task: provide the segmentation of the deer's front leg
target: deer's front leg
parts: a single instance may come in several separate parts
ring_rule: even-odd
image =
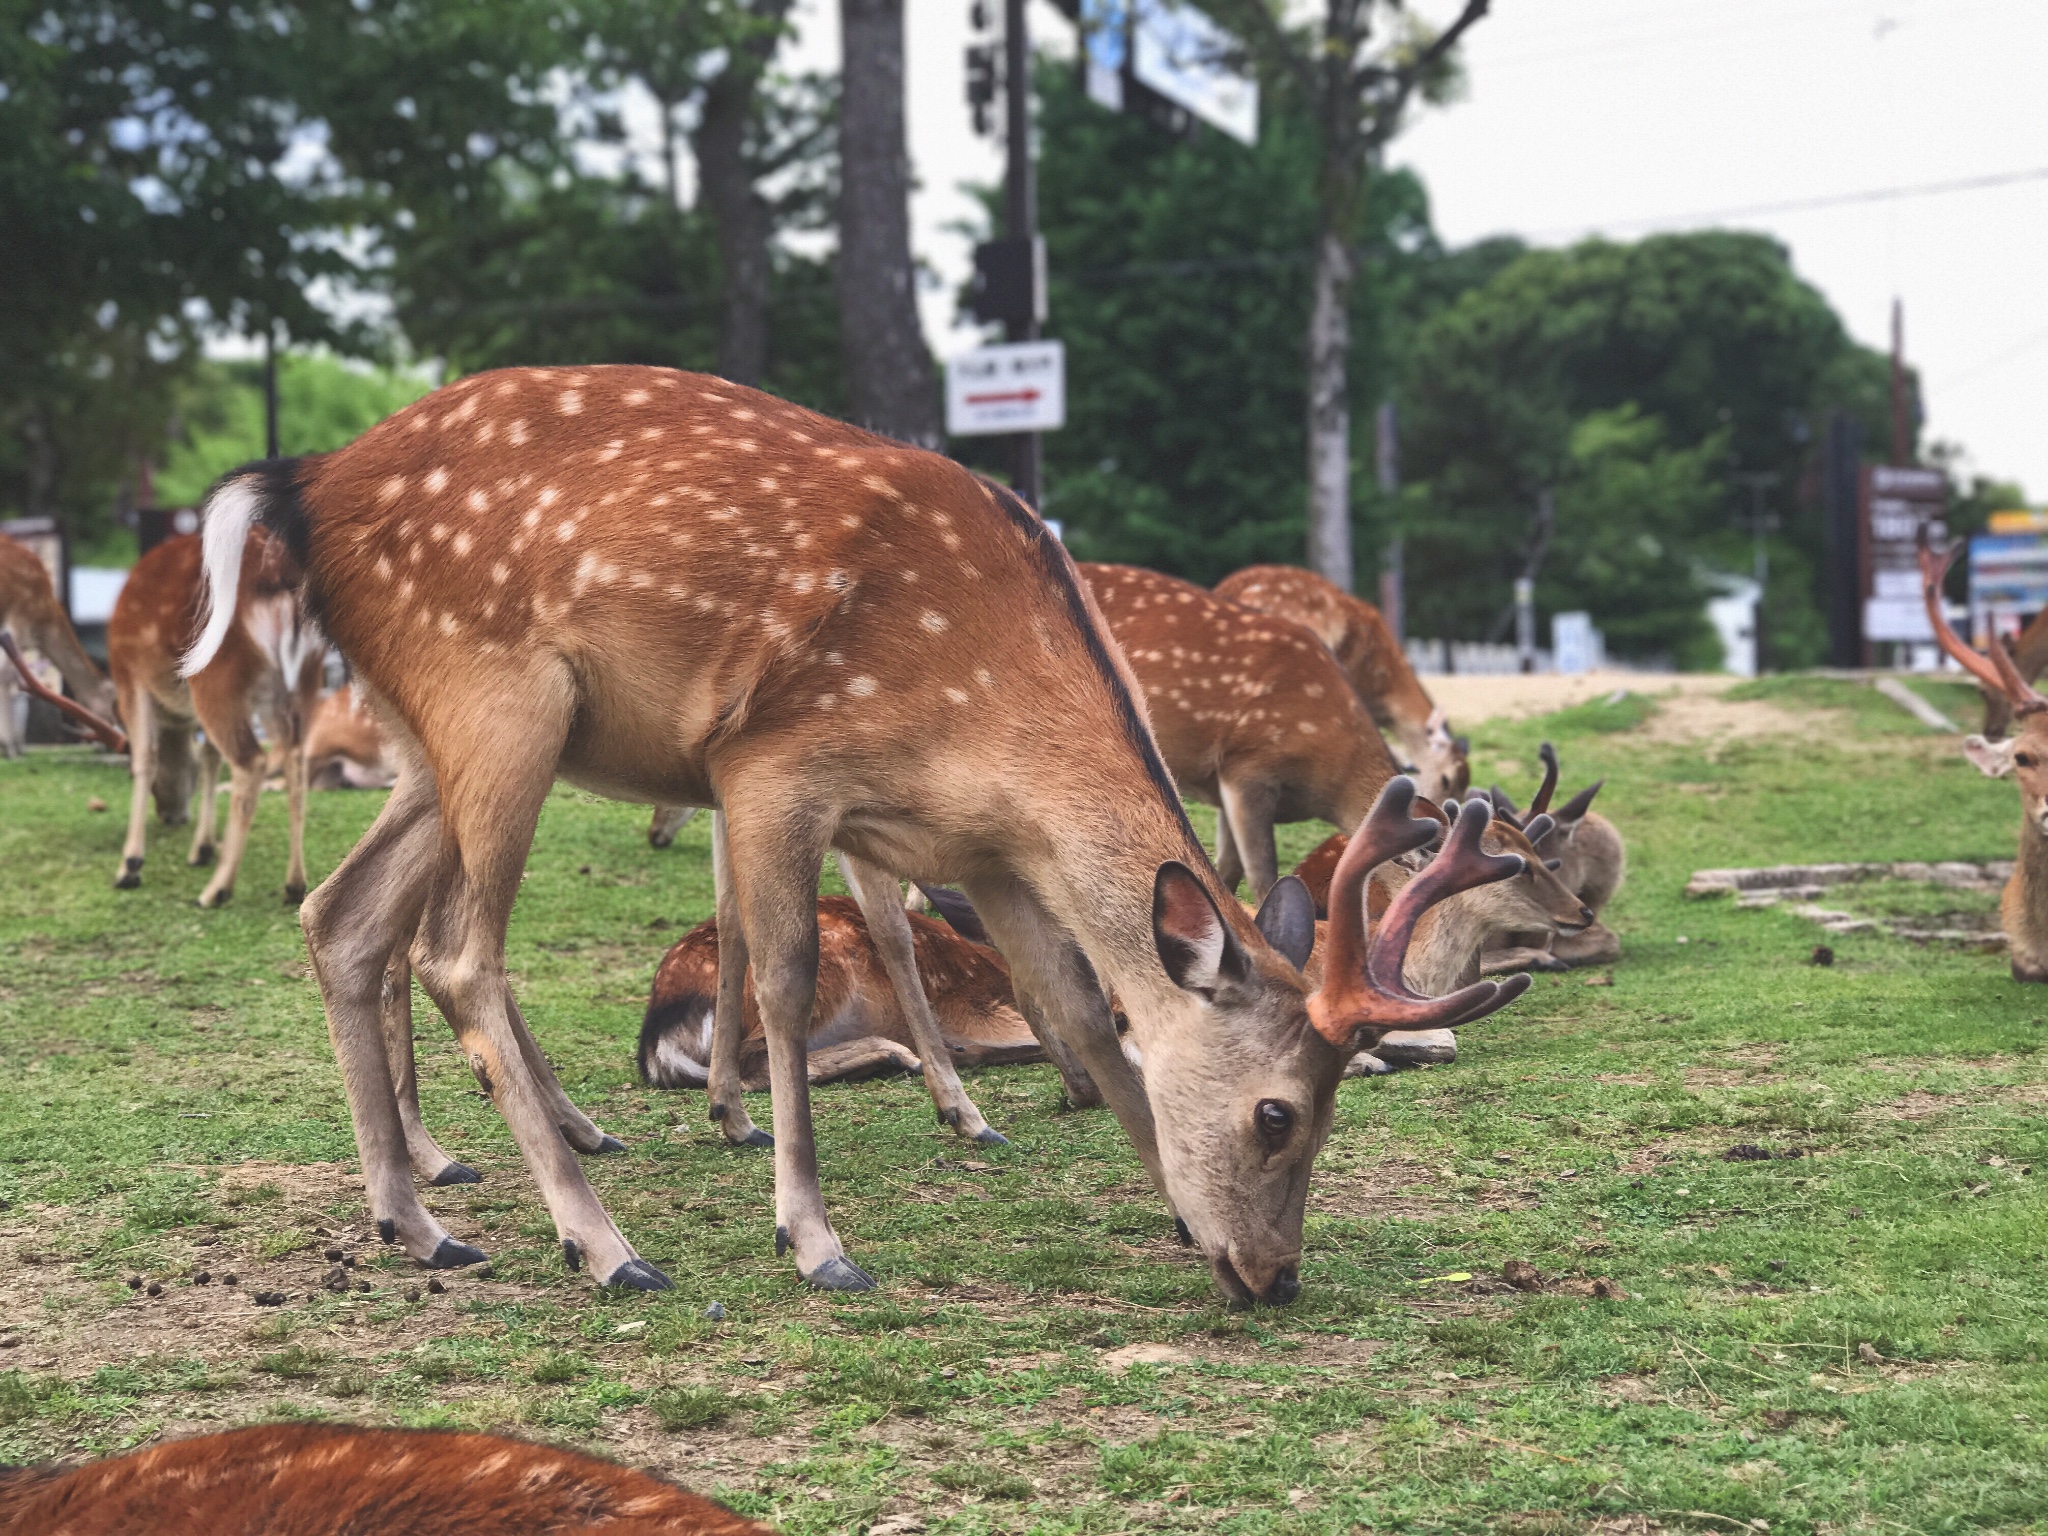
[[[916,964],[914,940],[895,877],[876,867],[842,853],[839,861],[846,883],[860,904],[872,942],[904,1013],[940,1123],[950,1127],[961,1137],[985,1144],[1007,1144],[1007,1139],[990,1127],[961,1084]]]
[[[1261,901],[1278,878],[1277,853],[1274,825],[1277,797],[1272,785],[1224,780],[1220,785],[1219,828],[1228,825],[1236,857],[1242,860],[1252,901]],[[1227,887],[1234,890],[1236,884],[1225,874]]]
[[[724,812],[714,812],[712,844],[719,954],[718,981],[707,1084],[710,1117],[731,1144],[756,1147],[773,1146],[773,1138],[753,1124],[744,1106],[741,1055],[745,1029],[744,1002],[749,953],[736,890]]]
[[[826,1213],[819,1178],[809,1096],[809,1032],[815,995],[818,952],[816,880],[823,839],[805,836],[814,830],[768,812],[752,820],[736,815],[727,822],[728,845],[733,856],[738,898],[766,1040],[775,1135],[776,1245],[778,1254],[793,1251],[800,1275],[815,1289],[854,1291],[873,1289],[874,1279],[848,1259]]]
[[[155,701],[145,688],[137,688],[121,703],[130,739],[131,799],[129,822],[123,850],[122,864],[113,885],[119,889],[139,888],[146,849],[146,823],[156,764],[157,734]]]

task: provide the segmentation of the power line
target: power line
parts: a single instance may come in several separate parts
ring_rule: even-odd
[[[1532,233],[1526,237],[1538,241],[1598,230],[1635,229],[1705,224],[1735,219],[1803,212],[1984,189],[2048,180],[2048,166],[2032,169],[1923,184],[1872,189],[1773,203],[1730,207],[1693,213],[1618,220],[1592,220]]]

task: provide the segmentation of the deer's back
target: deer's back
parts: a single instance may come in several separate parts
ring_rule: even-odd
[[[58,1474],[40,1470],[0,1483],[0,1536],[354,1536],[375,1531],[409,1536],[751,1536],[766,1529],[660,1479],[576,1453],[483,1435],[316,1425],[271,1425],[178,1441]]]
[[[0,626],[25,629],[45,622],[56,605],[54,590],[48,572],[32,550],[13,538],[0,533]]]

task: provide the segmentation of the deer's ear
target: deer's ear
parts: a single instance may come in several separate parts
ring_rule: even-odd
[[[1966,758],[1988,777],[1999,778],[2010,774],[2013,769],[2013,756],[2018,738],[2007,738],[1994,742],[1975,734],[1965,738],[1962,749]]]
[[[1199,878],[1186,865],[1171,860],[1159,868],[1155,882],[1153,921],[1155,944],[1166,973],[1180,987],[1208,1000],[1224,981],[1240,979],[1247,971],[1246,955]]]
[[[1314,900],[1303,881],[1291,875],[1282,878],[1269,890],[1256,915],[1255,924],[1267,941],[1298,971],[1305,968],[1314,945],[1316,916]]]

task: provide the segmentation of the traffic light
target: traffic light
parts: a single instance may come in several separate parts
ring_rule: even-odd
[[[970,291],[969,307],[976,320],[985,323],[1000,322],[1010,329],[1013,336],[1032,323],[1042,323],[1046,317],[1045,301],[1044,250],[1042,237],[997,239],[980,243],[974,249],[975,272]]]
[[[991,111],[997,92],[997,65],[996,48],[993,44],[971,45],[966,50],[966,98],[972,110],[974,129],[978,135],[987,136],[992,130]]]

